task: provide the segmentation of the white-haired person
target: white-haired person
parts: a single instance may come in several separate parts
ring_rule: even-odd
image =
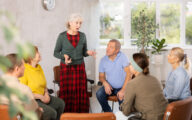
[[[80,28],[83,21],[82,22],[82,17],[78,14],[71,14],[66,24],[67,30],[59,34],[54,51],[54,56],[59,59],[61,60],[60,65],[60,70],[61,68],[60,75],[60,88],[59,97],[64,100],[66,104],[64,112],[80,112],[78,113],[85,112],[89,112],[89,98],[87,92],[87,84],[85,66],[84,61],[84,57],[89,56],[95,56],[95,52],[90,50],[87,50],[87,44],[86,35],[82,32],[79,31]]]
[[[190,79],[188,74],[186,70],[189,66],[188,60],[187,59],[187,55],[185,54],[183,49],[178,47],[173,47],[168,55],[168,62],[171,64],[172,68],[172,69],[167,78],[164,90],[164,94],[166,98],[167,100],[168,98],[169,103],[175,101],[184,99],[190,96],[191,96],[190,85]],[[184,60],[184,66],[183,68],[182,63]]]

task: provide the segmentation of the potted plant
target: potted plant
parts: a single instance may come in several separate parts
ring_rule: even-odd
[[[157,64],[162,64],[163,59],[163,55],[162,52],[167,50],[163,49],[164,48],[168,45],[165,44],[166,40],[164,38],[160,40],[159,39],[155,39],[152,43],[152,49],[153,49],[151,53],[153,54],[152,59],[152,63]]]
[[[136,29],[137,39],[135,42],[137,46],[140,50],[141,53],[145,53],[146,50],[153,41],[155,38],[156,27],[157,28],[158,28],[158,24],[157,26],[154,20],[154,18],[148,16],[146,12],[144,11],[146,10],[142,10],[138,16],[133,17],[133,22],[132,24],[135,29]]]

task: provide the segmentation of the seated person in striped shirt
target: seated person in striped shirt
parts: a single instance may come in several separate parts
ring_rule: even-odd
[[[184,99],[190,96],[191,96],[190,85],[190,79],[188,75],[188,74],[185,69],[188,67],[187,57],[185,53],[184,55],[184,50],[178,47],[174,47],[176,48],[172,48],[168,56],[168,61],[171,65],[172,66],[172,70],[169,74],[167,79],[166,82],[164,90],[164,94],[169,103],[175,101]],[[183,59],[185,63],[184,68],[181,66]]]

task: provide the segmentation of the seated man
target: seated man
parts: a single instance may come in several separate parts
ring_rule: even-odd
[[[125,54],[124,54],[120,51],[121,45],[119,41],[114,39],[112,40],[110,40],[107,46],[106,55],[101,59],[99,67],[99,79],[101,83],[102,81],[103,86],[97,91],[96,95],[99,102],[104,112],[112,112],[112,111],[108,103],[108,96],[113,95],[117,95],[119,102],[120,105],[122,101],[123,100],[125,87],[128,81],[129,79],[130,81],[131,76],[129,73],[129,69],[128,67],[129,63],[127,58]]]
[[[21,84],[18,79],[19,77],[23,76],[25,67],[24,66],[23,61],[18,59],[17,55],[15,54],[10,54],[6,56],[9,60],[11,62],[12,66],[9,67],[7,71],[3,76],[2,74],[2,79],[5,80],[6,85],[11,88],[18,89],[22,94],[27,96],[30,102],[28,103],[24,103],[23,101],[19,100],[17,96],[16,95],[12,95],[11,97],[12,101],[16,104],[20,104],[23,105],[26,110],[29,110],[34,111],[39,110],[38,107],[38,105],[34,98],[32,93],[30,89],[25,85]],[[9,104],[9,101],[5,96],[1,95],[0,98],[0,104]]]

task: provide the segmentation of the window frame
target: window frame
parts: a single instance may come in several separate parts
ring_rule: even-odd
[[[124,8],[123,23],[122,23],[124,28],[123,28],[124,30],[123,35],[124,35],[122,40],[120,40],[124,42],[125,43],[121,46],[124,48],[138,48],[135,46],[131,45],[131,12],[131,7],[133,3],[138,2],[155,2],[156,6],[156,24],[160,24],[160,4],[163,3],[179,3],[180,5],[180,43],[176,44],[168,44],[167,50],[168,49],[172,47],[178,46],[182,47],[191,48],[192,45],[187,45],[186,42],[186,10],[185,8],[187,4],[187,2],[192,2],[192,0],[160,0],[162,1],[156,0],[124,0],[124,6],[127,6],[125,7]],[[160,31],[158,29],[156,32],[156,37],[158,38],[160,37],[159,34]],[[100,47],[102,47],[106,45],[101,45],[99,44]],[[100,41],[102,39],[99,39],[99,43]]]

